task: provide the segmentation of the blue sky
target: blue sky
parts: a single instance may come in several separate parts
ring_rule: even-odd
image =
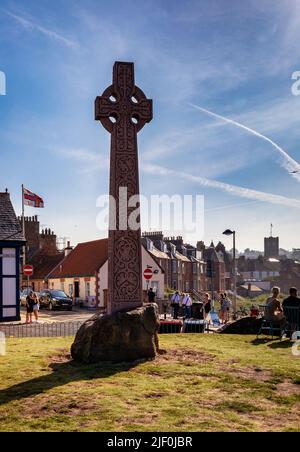
[[[54,229],[59,236],[69,237],[73,243],[103,236],[96,228],[96,198],[108,190],[109,135],[94,119],[94,100],[111,82],[112,65],[115,60],[135,62],[136,82],[154,102],[154,120],[138,135],[141,169],[141,190],[143,194],[203,194],[205,198],[205,242],[222,240],[230,247],[230,240],[221,234],[228,227],[238,230],[237,247],[262,249],[264,235],[268,234],[271,221],[285,248],[300,247],[299,181],[286,170],[284,158],[271,144],[248,132],[196,109],[196,105],[237,121],[267,136],[283,148],[297,163],[299,159],[300,117],[300,96],[291,95],[292,73],[300,69],[300,1],[236,0],[225,1],[114,0],[110,1],[38,0],[14,1],[0,0],[0,68],[7,76],[7,96],[0,96],[0,115],[1,191],[8,187],[18,212],[21,208],[20,189],[21,183],[45,198],[45,210],[27,209],[26,215],[40,214],[40,223]],[[250,190],[247,194],[240,187]]]

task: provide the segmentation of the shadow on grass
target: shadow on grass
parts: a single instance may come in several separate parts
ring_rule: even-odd
[[[289,339],[287,340],[281,340],[277,337],[274,337],[274,339],[267,337],[263,337],[265,338],[257,338],[251,341],[251,344],[256,346],[261,345],[267,345],[269,348],[274,349],[285,349],[290,348],[292,347],[292,343]]]
[[[278,338],[275,338],[273,339],[269,337],[265,337],[261,338],[256,338],[251,341],[251,344],[256,346],[261,345],[263,345],[273,343],[273,342],[278,340]]]
[[[273,349],[287,349],[292,347],[293,344],[294,343],[289,340],[291,339],[286,339],[288,340],[283,340],[278,342],[278,341],[268,345],[268,347],[272,348]]]
[[[62,363],[54,363],[49,366],[52,369],[52,373],[29,380],[15,385],[0,391],[0,406],[13,401],[18,401],[26,398],[35,396],[57,387],[63,386],[69,383],[79,381],[87,381],[102,378],[107,378],[124,371],[128,371],[138,365],[141,361],[130,363],[123,363],[117,364],[107,363],[88,365],[80,365],[72,361],[68,362]]]

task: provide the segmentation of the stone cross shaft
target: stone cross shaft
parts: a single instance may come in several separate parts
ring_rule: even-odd
[[[124,228],[124,208],[120,213],[119,202],[119,189],[127,189],[127,201],[133,196],[139,197],[139,180],[137,134],[146,124],[152,120],[152,101],[147,99],[145,95],[135,84],[133,63],[115,62],[113,69],[113,84],[106,89],[102,96],[96,98],[95,105],[95,119],[100,121],[105,128],[111,135],[110,176],[110,197],[115,200],[114,210],[110,202],[110,218],[108,260],[108,314],[119,310],[135,308],[143,304],[142,279],[141,239],[140,219],[138,217],[138,225],[135,229]],[[126,204],[125,215],[125,224],[134,209]],[[111,220],[114,215],[116,221]],[[113,223],[117,227],[112,227]]]

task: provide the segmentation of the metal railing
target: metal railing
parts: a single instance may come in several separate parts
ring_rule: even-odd
[[[184,320],[160,320],[160,325],[159,334],[169,334],[190,333],[203,333],[208,330],[208,324],[205,320],[189,319]]]
[[[182,332],[183,324],[183,322],[182,321],[162,320],[160,322],[159,334],[178,334]]]
[[[4,333],[7,338],[34,338],[67,337],[75,336],[84,321],[69,321],[67,322],[39,323],[37,324],[0,324],[0,332]],[[205,321],[197,320],[176,321],[168,320],[161,320],[159,334],[168,334],[189,333],[202,333],[207,329],[207,324]]]
[[[4,333],[6,337],[21,338],[46,337],[64,337],[75,336],[84,321],[69,321],[67,322],[39,323],[27,324],[10,324],[0,325],[0,332]]]
[[[192,320],[185,320],[183,326],[183,333],[204,333],[207,328],[207,322],[204,320],[196,320],[190,319]]]

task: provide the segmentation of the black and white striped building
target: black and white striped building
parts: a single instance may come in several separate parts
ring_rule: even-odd
[[[16,216],[15,212],[10,199],[10,195],[7,191],[0,194],[0,322],[15,321],[20,320],[20,298],[19,294],[20,286],[20,258],[21,250],[25,243],[20,223]]]

